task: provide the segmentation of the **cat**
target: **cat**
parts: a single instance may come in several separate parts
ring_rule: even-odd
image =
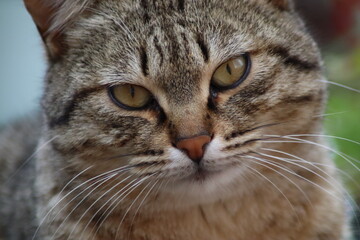
[[[0,239],[80,240],[84,239],[103,240],[169,240],[218,240],[222,239],[253,240],[345,240],[350,236],[344,191],[323,135],[322,121],[326,96],[326,86],[321,57],[317,45],[308,33],[291,0],[151,0],[60,0],[25,0],[25,4],[39,30],[47,50],[48,64],[42,101],[42,111],[35,116],[21,120],[2,130],[0,137],[1,194],[0,199]]]

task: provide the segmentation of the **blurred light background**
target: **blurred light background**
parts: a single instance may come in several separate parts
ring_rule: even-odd
[[[0,125],[17,117],[28,113],[32,110],[38,108],[42,86],[42,80],[45,70],[44,52],[42,48],[42,42],[30,17],[27,13],[21,0],[0,0]],[[308,27],[317,40],[323,52],[326,66],[326,71],[329,81],[336,82],[360,90],[360,0],[296,0],[299,11],[305,17]],[[325,117],[326,134],[348,139],[344,140],[333,138],[329,138],[337,151],[342,152],[349,156],[351,164],[339,156],[334,156],[340,168],[349,175],[344,175],[344,180],[355,197],[360,197],[360,190],[359,186],[360,180],[359,162],[360,156],[360,145],[350,142],[355,141],[360,142],[360,93],[337,86],[329,86],[329,104],[327,110],[329,115]]]
[[[42,80],[45,70],[44,52],[42,48],[42,40],[38,35],[37,30],[33,23],[31,18],[26,11],[24,6],[22,0],[0,0],[0,125],[8,121],[17,117],[28,113],[32,110],[38,108],[42,85]]]

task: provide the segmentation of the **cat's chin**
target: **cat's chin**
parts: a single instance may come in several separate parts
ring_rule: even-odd
[[[195,171],[190,175],[185,178],[175,180],[172,184],[168,184],[164,191],[165,195],[170,194],[176,199],[173,203],[174,205],[191,206],[191,205],[204,204],[226,199],[236,195],[242,194],[249,190],[246,183],[244,185],[244,175],[246,175],[246,168],[238,167],[239,168],[229,167],[216,171],[211,171],[200,168]]]

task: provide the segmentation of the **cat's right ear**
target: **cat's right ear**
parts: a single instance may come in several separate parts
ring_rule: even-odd
[[[32,17],[45,44],[50,60],[54,60],[59,57],[64,50],[65,47],[62,41],[62,34],[60,30],[52,29],[52,22],[60,6],[59,1],[55,4],[56,1],[36,0],[24,0],[25,5],[28,11]]]

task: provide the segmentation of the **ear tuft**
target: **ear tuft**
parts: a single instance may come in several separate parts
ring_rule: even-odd
[[[293,4],[292,0],[268,0],[269,2],[277,8],[282,11],[288,11],[292,9],[293,9]]]

